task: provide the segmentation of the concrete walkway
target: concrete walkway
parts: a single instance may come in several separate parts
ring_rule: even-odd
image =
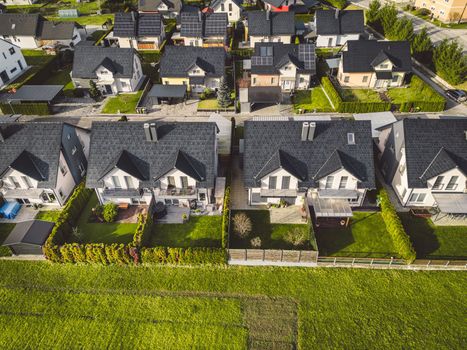
[[[397,212],[408,212],[410,209],[403,206],[402,205],[399,200],[398,197],[391,186],[386,183],[378,167],[375,167],[375,173],[378,180],[380,182],[387,192],[389,197]]]
[[[241,163],[241,155],[232,155],[232,165],[231,172],[232,170],[231,185],[231,209],[255,209],[248,205],[248,196],[247,191],[244,185],[242,164]]]
[[[285,208],[274,208],[270,209],[270,222],[273,224],[277,223],[278,224],[302,224],[306,223],[302,220],[302,218],[300,210],[300,206],[289,206]]]

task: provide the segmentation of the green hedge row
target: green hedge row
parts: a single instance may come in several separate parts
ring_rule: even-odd
[[[147,244],[150,238],[152,230],[152,223],[153,225],[152,215],[148,214],[148,215],[139,214],[138,216],[137,227],[133,239],[132,245],[138,248]]]
[[[134,261],[138,261],[137,255],[135,249],[123,244],[105,244],[101,243],[93,244],[84,244],[72,243],[70,244],[65,244],[60,247],[60,262],[67,263],[89,263],[112,264],[128,264]]]
[[[182,248],[160,247],[153,248],[143,248],[141,252],[141,258],[143,263],[162,264],[192,265],[201,264],[207,264],[216,265],[225,264],[227,259],[226,250],[221,248]]]
[[[36,115],[50,115],[51,111],[50,107],[47,103],[43,102],[44,103],[28,103],[12,104],[4,103],[0,104],[0,109],[3,114],[13,114]]]
[[[222,221],[222,228],[221,232],[222,236],[221,241],[222,239],[222,248],[227,248],[228,242],[228,232],[229,226],[230,198],[230,187],[226,187],[224,198],[223,206]]]
[[[322,87],[334,106],[335,110],[340,113],[361,113],[376,112],[387,111],[391,109],[391,103],[387,102],[347,102],[342,100],[342,98],[328,77],[324,76],[321,80]]]
[[[416,253],[409,238],[395,209],[391,202],[387,192],[383,188],[379,193],[379,197],[382,217],[385,223],[387,231],[388,231],[392,239],[394,245],[399,255],[409,264],[413,262],[416,258]]]
[[[443,111],[445,108],[446,103],[443,99],[443,101],[432,102],[428,101],[424,101],[406,102],[401,104],[398,108],[400,112],[417,112],[421,111],[430,112],[434,112]]]

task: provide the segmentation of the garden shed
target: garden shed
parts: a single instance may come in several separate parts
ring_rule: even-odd
[[[46,102],[50,104],[57,96],[60,93],[64,86],[62,85],[24,85],[16,91],[18,92],[8,96],[8,101],[13,103],[34,102]]]
[[[4,246],[9,246],[14,255],[43,255],[42,247],[50,234],[54,226],[53,222],[38,220],[29,220],[17,224],[3,243]]]
[[[150,90],[147,95],[148,100],[154,105],[158,105],[164,102],[166,102],[170,104],[174,102],[180,102],[184,100],[186,96],[187,89],[187,85],[170,85],[154,84]]]

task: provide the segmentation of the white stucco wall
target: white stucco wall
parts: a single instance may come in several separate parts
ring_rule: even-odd
[[[22,49],[35,49],[39,47],[39,42],[32,36],[5,36],[7,37],[3,37],[3,39],[9,41],[14,44],[18,46]]]
[[[291,35],[287,35],[269,36],[256,36],[250,35],[250,47],[254,48],[254,47],[256,43],[267,42],[281,42],[286,44],[290,44],[291,42]]]
[[[316,44],[317,47],[332,47],[341,46],[345,44],[348,40],[359,40],[360,35],[358,34],[348,34],[344,35],[320,35],[317,37]],[[330,46],[329,44],[329,40],[331,39],[332,41]]]
[[[20,48],[14,45],[9,42],[4,40],[0,40],[0,72],[5,71],[9,78],[9,81],[5,83],[0,79],[0,88],[6,85],[11,82],[22,74],[27,68],[27,64],[21,51]],[[15,49],[13,54],[10,53],[10,49]]]
[[[231,0],[224,0],[222,3],[215,7],[213,9],[215,13],[227,13],[228,18],[229,22],[235,22],[239,20],[240,19],[241,11],[240,7],[234,2]]]

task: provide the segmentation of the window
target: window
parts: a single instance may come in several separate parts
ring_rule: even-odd
[[[457,184],[458,176],[452,176],[448,183],[446,187],[446,190],[455,190],[457,188]]]
[[[257,84],[256,83],[256,77],[253,77],[253,85]]]
[[[63,199],[65,196],[61,188],[58,190],[58,191],[61,198]]]
[[[232,3],[229,3],[228,7],[229,11],[232,11]]]
[[[425,198],[426,198],[426,194],[424,193],[412,193],[409,199],[410,202],[415,202],[420,203],[424,202]]]
[[[277,177],[275,176],[270,176],[269,179],[269,189],[276,189]]]
[[[82,176],[83,174],[84,176],[84,174],[86,170],[82,162],[81,164],[80,162],[79,166],[78,166]]]
[[[434,184],[433,185],[433,189],[436,190],[441,190],[443,187],[443,183],[442,183],[444,179],[444,176],[438,176],[436,179]]]
[[[20,71],[21,70],[23,70],[23,66],[20,60],[17,61]]]
[[[363,76],[362,81],[364,83],[368,81],[368,76]]]
[[[15,50],[14,47],[11,47],[9,50],[9,51],[11,55],[15,54]]]
[[[66,175],[68,170],[67,169],[66,165],[65,165],[61,162],[60,161],[59,166],[60,170],[62,175],[64,176]]]
[[[77,151],[77,147],[75,146],[73,146],[72,151],[72,156],[73,154],[74,156]]]
[[[416,201],[418,197],[418,193],[412,193],[410,196],[409,200],[410,202],[414,202]]]
[[[17,71],[17,68],[16,67],[12,69],[11,68],[10,73],[13,73]]]
[[[380,67],[382,69],[387,69],[389,65],[387,64],[381,64]]]
[[[417,202],[424,202],[426,195],[425,193],[420,193],[417,199]]]
[[[16,177],[12,176],[10,176],[10,180],[13,186],[13,188],[21,188],[21,186]]]
[[[221,10],[222,12],[225,11],[225,5],[223,4],[221,4]]]
[[[274,84],[274,77],[272,77],[271,80],[271,84]]]
[[[393,83],[397,83],[399,79],[399,76],[396,75],[392,77],[392,81]]]
[[[327,189],[333,188],[332,187],[334,180],[334,176],[329,176],[326,178],[326,182],[325,187]]]
[[[353,133],[347,133],[347,136],[348,144],[351,145],[355,144],[355,134]]]
[[[24,183],[28,189],[33,188],[32,184],[29,178],[30,177],[25,176],[21,176],[22,179]]]
[[[403,164],[400,164],[399,168],[399,172],[402,174],[403,174],[406,168],[405,167],[405,163],[401,163]]]
[[[123,81],[121,81],[122,88],[126,88],[127,87],[127,83]]]
[[[348,176],[342,176],[340,180],[339,189],[345,189],[347,185],[348,180]]]
[[[347,83],[349,82],[350,77],[349,76],[345,76],[344,78],[344,82]]]
[[[182,188],[186,189],[187,187],[188,189],[188,180],[187,176],[181,176],[180,178],[181,180]]]
[[[135,188],[133,182],[132,178],[129,176],[124,176],[125,183],[127,188],[129,189],[133,189]]]
[[[283,176],[282,179],[282,184],[281,189],[285,190],[288,189],[289,189],[290,183],[290,176]]]
[[[328,47],[332,46],[333,39],[332,38],[328,38],[328,46],[327,44]]]
[[[168,176],[167,179],[168,183],[168,187],[175,187],[175,178],[172,176]]]
[[[305,81],[303,77],[300,77],[300,83],[304,83],[304,81]]]
[[[199,200],[201,201],[205,201],[206,199],[206,194],[204,193],[199,193]]]
[[[112,176],[112,181],[114,188],[119,189],[121,189],[121,184],[118,176]]]

